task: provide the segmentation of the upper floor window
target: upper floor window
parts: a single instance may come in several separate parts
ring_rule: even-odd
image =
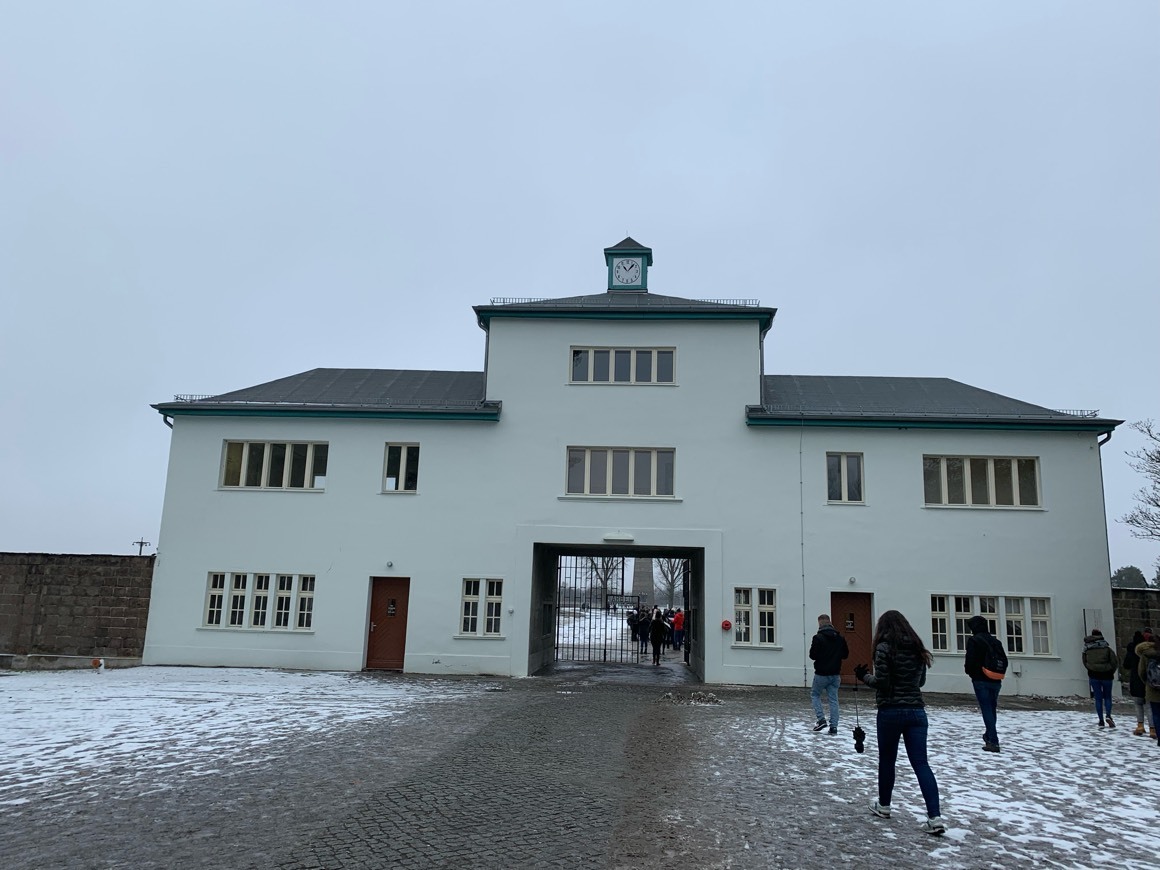
[[[1007,506],[1012,507],[1040,506],[1039,489],[1038,460],[1033,457],[961,457],[923,456],[924,496],[926,505],[953,505],[983,507]]]
[[[853,453],[826,453],[827,469],[827,496],[829,502],[863,502],[862,455]]]
[[[569,447],[567,453],[567,493],[575,495],[628,496],[642,497],[655,496],[672,496],[674,491],[675,453],[674,449]]]
[[[674,350],[655,348],[586,348],[572,347],[571,383],[670,384],[674,382]]]
[[[328,443],[260,442],[226,441],[224,452],[222,487],[233,487],[277,489],[324,489],[328,455]]]
[[[383,492],[417,492],[417,486],[420,448],[418,444],[387,444],[386,448]]]

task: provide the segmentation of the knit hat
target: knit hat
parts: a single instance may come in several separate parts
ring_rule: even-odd
[[[1103,637],[1103,634],[1101,630],[1097,628],[1093,628],[1091,631],[1091,636],[1098,637]]]

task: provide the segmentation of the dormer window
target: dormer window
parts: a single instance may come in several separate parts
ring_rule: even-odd
[[[674,384],[674,366],[675,350],[671,348],[616,348],[572,347],[571,352],[571,383],[636,384]]]

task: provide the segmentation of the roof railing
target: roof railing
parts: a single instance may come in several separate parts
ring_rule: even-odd
[[[679,306],[690,302],[706,304],[728,305],[742,307],[761,307],[760,299],[663,299],[659,297],[650,297],[650,307]],[[577,303],[573,300],[564,299],[529,297],[491,297],[490,305],[497,306],[534,303],[543,304],[547,307],[576,307]]]

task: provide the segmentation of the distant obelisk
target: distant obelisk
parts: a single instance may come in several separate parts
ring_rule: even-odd
[[[650,605],[654,603],[653,559],[636,557],[634,563],[632,586],[632,594],[639,597],[642,604]]]

